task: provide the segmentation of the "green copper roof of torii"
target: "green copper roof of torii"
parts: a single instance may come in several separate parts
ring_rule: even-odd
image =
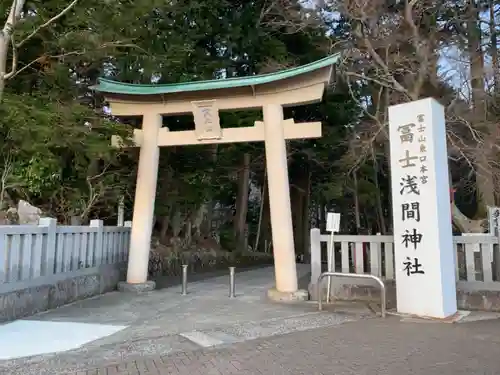
[[[134,84],[124,83],[103,78],[98,78],[98,84],[90,88],[94,90],[105,93],[133,95],[152,95],[199,91],[210,90],[234,88],[249,86],[254,86],[269,83],[293,77],[333,65],[339,60],[341,54],[337,53],[311,63],[281,71],[266,74],[237,78],[233,78],[168,84]]]

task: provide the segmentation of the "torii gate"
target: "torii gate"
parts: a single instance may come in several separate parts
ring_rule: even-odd
[[[154,289],[155,283],[147,280],[149,256],[159,161],[159,147],[186,145],[265,141],[265,146],[275,270],[276,288],[269,291],[268,297],[279,300],[307,299],[307,292],[298,290],[287,162],[286,139],[321,138],[321,122],[295,124],[293,119],[284,120],[282,107],[306,104],[320,101],[332,74],[333,66],[340,57],[336,54],[306,65],[274,73],[247,77],[161,85],[155,84],[147,85],[122,83],[101,78],[93,89],[104,94],[114,116],[143,116],[142,129],[134,131],[134,145],[140,149],[127,275],[127,281],[118,285],[121,290],[145,291]],[[219,110],[254,109],[263,109],[263,121],[257,121],[252,127],[220,129]],[[163,115],[188,114],[194,115],[195,130],[172,132],[166,127],[162,127]],[[118,146],[122,142],[115,136],[112,142]]]

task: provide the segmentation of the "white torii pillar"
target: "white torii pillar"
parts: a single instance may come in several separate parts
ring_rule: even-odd
[[[139,159],[134,203],[127,273],[127,281],[118,284],[119,290],[140,292],[153,290],[155,287],[155,281],[147,280],[148,274],[149,256],[153,226],[154,210],[157,184],[159,161],[159,154],[158,137],[159,131],[162,126],[163,119],[161,115],[155,113],[153,114],[147,114],[143,116]]]
[[[283,107],[278,104],[269,104],[263,108],[263,112],[265,135],[265,146],[270,208],[276,287],[268,291],[268,296],[275,300],[305,300],[308,296],[307,291],[299,291],[298,287],[292,219],[286,141],[283,124]]]

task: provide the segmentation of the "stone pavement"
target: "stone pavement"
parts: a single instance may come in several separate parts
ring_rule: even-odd
[[[335,325],[373,315],[367,310],[356,316],[327,312],[318,313],[315,304],[286,305],[266,301],[266,291],[274,285],[273,267],[247,271],[236,275],[236,299],[228,299],[228,275],[188,284],[188,296],[181,296],[179,286],[154,291],[143,295],[133,295],[116,292],[80,302],[29,318],[30,324],[34,322],[60,322],[89,324],[89,331],[100,325],[123,327],[115,333],[95,339],[76,349],[63,352],[0,360],[0,375],[53,375],[73,373],[90,368],[102,367],[109,363],[128,361],[153,355],[161,356],[179,352],[189,352],[200,348],[234,343],[291,332]],[[54,341],[64,340],[65,333],[58,332],[57,338],[55,333],[46,338],[42,337],[35,340],[46,341],[46,347]],[[306,276],[309,269],[308,265],[298,265],[300,276]],[[67,337],[77,336],[79,327],[73,331],[68,327]]]
[[[267,268],[238,274],[237,299],[227,299],[227,277],[191,284],[191,294],[184,297],[179,295],[178,287],[160,290],[141,296],[133,296],[116,293],[85,301],[37,316],[37,320],[124,325],[125,329],[71,351],[0,361],[0,374],[4,375],[153,375],[173,374],[188,375],[312,374],[359,375],[368,374],[421,375],[500,374],[500,320],[488,320],[453,324],[425,322],[391,316],[386,319],[377,318],[366,310],[356,310],[356,314],[327,311],[318,314],[313,304],[283,305],[270,303],[263,298],[267,289],[272,283],[272,269]]]
[[[75,373],[70,375],[95,375],[99,374],[132,375],[165,375],[169,374],[190,375],[251,375],[258,374],[293,375],[297,374],[374,375],[378,374],[401,375],[469,375],[473,374],[496,375],[500,374],[500,362],[498,358],[500,345],[500,323],[496,320],[459,324],[433,323],[406,323],[393,316],[385,320],[375,319],[352,322],[327,328],[315,329],[234,344],[226,347],[185,352],[179,352],[169,356],[155,356]]]

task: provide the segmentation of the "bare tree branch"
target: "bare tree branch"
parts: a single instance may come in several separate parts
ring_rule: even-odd
[[[41,25],[39,26],[34,30],[28,36],[18,43],[16,47],[19,48],[23,45],[43,29],[55,22],[66,14],[77,4],[79,0],[74,0],[69,4],[61,11],[56,15]]]

